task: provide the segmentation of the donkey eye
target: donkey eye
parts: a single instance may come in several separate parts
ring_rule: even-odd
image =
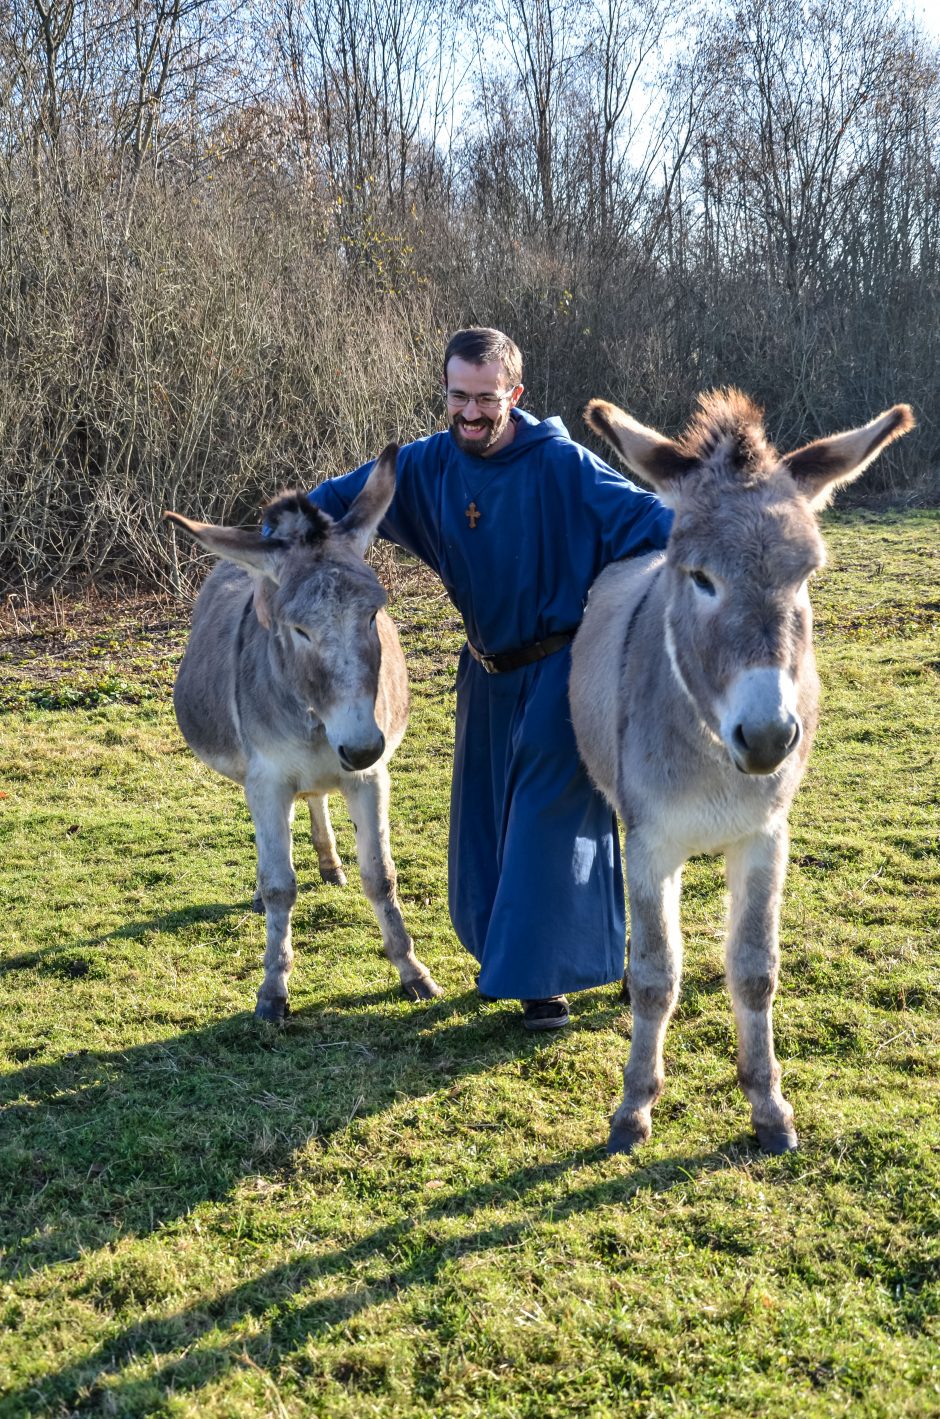
[[[377,611],[372,613],[369,624],[374,627],[376,623],[377,615]]]
[[[310,635],[300,627],[295,625],[292,629],[293,629],[295,633],[305,641],[310,642]]]
[[[699,590],[710,596],[716,596],[716,588],[714,582],[709,578],[705,572],[700,569],[691,569],[689,573],[692,581]]]

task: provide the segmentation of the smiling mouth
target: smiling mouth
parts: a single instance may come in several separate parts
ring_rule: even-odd
[[[471,436],[486,432],[490,427],[490,421],[481,418],[475,421],[469,421],[465,419],[460,419],[459,426],[460,431]]]

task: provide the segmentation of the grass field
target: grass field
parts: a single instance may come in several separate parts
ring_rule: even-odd
[[[415,711],[393,779],[393,840],[406,919],[446,998],[421,1008],[401,1000],[354,870],[346,890],[321,885],[298,819],[293,1016],[280,1032],[252,1020],[264,928],[250,910],[254,847],[241,793],[194,761],[175,730],[168,690],[184,636],[180,614],[157,603],[11,610],[0,645],[0,897],[2,901],[0,1416],[515,1416],[940,1416],[940,515],[836,516],[829,523],[830,567],[814,590],[825,714],[809,774],[794,811],[776,1040],[803,1145],[797,1154],[770,1160],[756,1152],[735,1074],[731,1014],[721,974],[723,887],[718,863],[690,863],[683,902],[688,957],[680,1005],[667,1042],[668,1081],[648,1147],[630,1159],[603,1153],[627,1047],[630,1016],[612,987],[575,998],[572,1027],[557,1037],[527,1038],[508,1006],[482,1004],[447,917],[445,867],[456,623],[446,602],[413,573],[403,573],[394,604],[411,667]],[[340,806],[335,813],[342,856],[352,864],[351,829]]]

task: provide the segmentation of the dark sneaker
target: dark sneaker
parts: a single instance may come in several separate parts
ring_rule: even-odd
[[[570,1019],[567,998],[563,995],[537,1000],[522,1000],[524,1027],[530,1031],[542,1031],[562,1028],[568,1025]]]

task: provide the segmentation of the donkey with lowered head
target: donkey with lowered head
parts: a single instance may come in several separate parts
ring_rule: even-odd
[[[585,419],[676,512],[666,553],[611,566],[596,580],[572,653],[571,708],[579,749],[590,774],[624,821],[631,935],[627,980],[632,1012],[632,1037],[622,1104],[612,1117],[609,1151],[629,1151],[651,1135],[651,1109],[663,1086],[663,1038],[678,996],[682,949],[678,906],[682,868],[691,855],[725,853],[730,900],[726,967],[738,1032],[738,1074],[762,1149],[777,1154],[797,1148],[793,1110],[782,1094],[772,1032],[772,1004],[779,975],[778,919],[788,846],[787,814],[806,765],[817,720],[818,691],[807,580],[825,561],[815,511],[915,422],[908,406],[897,405],[860,429],[817,440],[781,458],[766,438],[761,410],[733,389],[700,397],[698,414],[678,442],[645,427],[612,404],[594,399]]]
[[[399,971],[403,991],[415,1001],[442,994],[415,952],[400,912],[388,834],[389,760],[404,734],[408,716],[407,676],[397,632],[383,608],[387,596],[363,557],[394,495],[397,448],[392,444],[382,453],[361,493],[341,520],[335,522],[301,494],[284,494],[265,510],[265,533],[196,523],[172,512],[166,516],[224,561],[211,573],[197,599],[189,643],[176,680],[174,700],[179,727],[189,745],[203,762],[244,786],[255,829],[257,853],[256,908],[266,914],[266,951],[255,1015],[275,1023],[285,1017],[292,956],[290,918],[297,892],[290,845],[295,799],[307,799],[313,842],[324,881],[345,883],[328,812],[327,793],[339,789],[346,801],[354,827],[363,888],[378,918],[386,954]]]

